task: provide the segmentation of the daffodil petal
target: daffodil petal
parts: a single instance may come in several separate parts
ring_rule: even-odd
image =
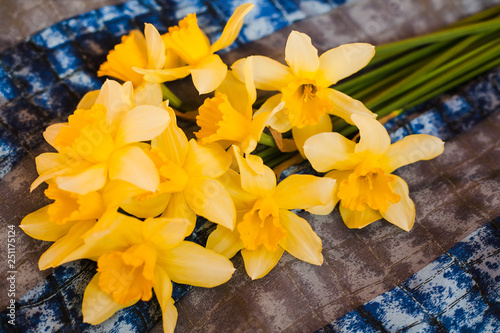
[[[68,123],[57,123],[47,127],[45,131],[43,132],[43,136],[47,143],[48,143],[53,147],[57,149],[55,145],[55,139],[56,137],[59,133],[62,127],[68,127]]]
[[[97,273],[92,279],[86,289],[84,295],[82,305],[83,322],[92,324],[93,326],[101,323],[112,316],[116,312],[137,302],[138,300],[133,301],[127,305],[122,305],[114,301],[112,297],[101,290],[98,284],[100,273]]]
[[[344,207],[340,203],[339,210],[343,220],[345,224],[348,228],[355,229],[360,229],[382,218],[381,214],[379,212],[372,209],[368,207],[362,211],[357,211],[348,209]]]
[[[122,202],[139,194],[146,192],[146,191],[128,182],[120,180],[112,180],[106,184],[102,191],[102,194],[105,206],[109,210],[117,210]]]
[[[193,139],[189,141],[189,147],[184,166],[184,170],[188,175],[190,177],[196,177],[201,176],[206,177],[217,178],[227,171],[231,165],[232,159],[231,155],[224,150],[219,144],[213,143],[205,145],[201,145],[196,142],[197,141]]]
[[[156,191],[159,185],[159,174],[152,160],[139,148],[135,146],[127,146],[115,151],[111,156],[109,162],[109,175],[110,179],[117,179],[129,182],[145,190],[152,192]]]
[[[347,179],[348,177],[352,172],[352,170],[334,170],[329,172],[323,177],[333,178],[336,182],[336,187],[333,193],[333,205],[336,206],[340,199],[338,197],[338,187],[344,179]]]
[[[106,119],[108,125],[119,124],[125,115],[132,107],[133,85],[129,82],[122,85],[113,80],[106,80],[100,90],[99,96],[98,96],[94,104],[101,104],[105,106],[106,110]]]
[[[241,154],[239,148],[233,146],[234,151],[240,171],[241,179],[241,185],[244,190],[256,196],[264,196],[272,194],[276,185],[276,177],[274,173],[271,169],[264,165],[262,160],[259,156],[253,155],[248,155],[245,159]]]
[[[50,221],[50,217],[48,213],[48,206],[46,206],[41,208],[36,211],[31,213],[24,217],[20,224],[20,228],[27,234],[31,237],[37,239],[45,241],[49,241],[53,242],[64,236],[68,231],[77,221],[70,221],[64,224],[60,225],[56,223]]]
[[[333,192],[335,188],[335,180],[328,178],[322,178],[310,175],[291,175],[280,182],[276,188],[274,196],[276,203],[280,208],[289,210],[294,209],[306,209],[317,206],[323,206],[329,203],[332,199]]]
[[[247,58],[243,66],[243,73],[245,78],[244,82],[246,87],[250,106],[251,105],[256,101],[256,89],[254,79],[254,75],[253,56],[251,56]]]
[[[162,314],[163,328],[164,333],[173,333],[176,325],[178,314],[176,309],[174,305],[174,301],[171,296],[173,288],[169,275],[160,267],[158,265],[155,269],[155,280],[154,291],[159,303],[162,310]]]
[[[253,68],[253,77],[256,89],[265,90],[280,90],[291,82],[294,78],[290,68],[273,59],[262,56],[252,56]],[[231,67],[237,78],[243,82],[245,81],[245,68],[244,70],[245,59],[240,59],[234,63]]]
[[[76,250],[83,245],[83,240],[81,236],[95,225],[96,221],[94,220],[85,220],[74,224],[68,232],[54,243],[49,249],[42,254],[39,260],[39,269],[44,270],[51,267],[55,267],[75,259],[72,258],[68,261],[68,257]]]
[[[162,69],[164,65],[166,60],[165,50],[165,46],[161,36],[156,29],[152,24],[146,23],[144,32],[147,46],[148,60],[148,68]]]
[[[190,222],[188,220],[181,218],[170,218],[161,217],[157,218],[147,218],[142,224],[142,233],[143,239],[155,245],[156,248],[165,250],[177,246],[184,240],[186,231],[189,227]]]
[[[253,206],[255,202],[260,196],[255,195],[248,192],[244,190],[241,186],[241,177],[235,170],[229,169],[225,174],[216,179],[221,183],[228,193],[232,199],[234,203],[235,207],[237,211],[244,210],[250,210]]]
[[[145,69],[134,67],[133,68],[134,71],[143,75],[144,76],[144,80],[155,83],[160,83],[170,81],[172,81],[183,78],[189,75],[190,71],[193,67],[191,66],[183,66],[181,67],[172,68],[166,69]]]
[[[194,85],[200,94],[204,94],[209,93],[215,90],[222,82],[226,76],[227,71],[227,67],[219,56],[214,54],[205,58],[190,71]]]
[[[219,225],[209,236],[207,241],[206,248],[214,251],[224,256],[229,259],[233,257],[236,253],[244,247],[239,235],[238,231],[234,230],[234,231],[229,230],[229,229]]]
[[[236,39],[242,27],[244,18],[254,7],[255,5],[250,3],[246,3],[241,5],[236,8],[226,24],[220,37],[211,47],[212,52],[216,52],[231,45]]]
[[[66,260],[74,260],[84,258],[88,258],[97,261],[98,257],[106,253],[113,251],[123,251],[128,248],[132,244],[143,242],[142,233],[143,222],[134,217],[129,216],[113,211],[107,211],[95,224],[91,229],[81,235],[84,241],[84,245],[72,253]]]
[[[156,106],[146,105],[141,105],[130,110],[120,125],[117,132],[115,142],[118,147],[134,142],[147,141],[161,134],[166,128],[171,120],[168,113],[165,109]]]
[[[85,194],[92,191],[96,191],[102,188],[105,184],[107,179],[107,175],[108,171],[106,163],[101,163],[92,166],[81,172],[77,174],[66,176],[60,176],[56,178],[56,182],[59,188],[63,190],[80,194]]]
[[[401,140],[391,145],[385,154],[389,164],[388,172],[390,173],[395,170],[403,166],[422,160],[428,160],[439,156],[444,150],[444,142],[437,137],[424,134],[416,134],[407,136]]]
[[[360,140],[355,149],[355,153],[368,152],[374,155],[380,155],[385,153],[391,144],[389,135],[383,125],[377,120],[370,117],[354,114],[350,117],[358,128],[360,133]]]
[[[304,147],[304,151],[305,155],[315,170],[319,172],[326,172],[333,169],[344,170],[351,170],[359,161],[354,152],[356,144],[352,141],[335,132],[328,133],[321,133],[313,136],[306,140]]]
[[[255,115],[250,124],[250,134],[241,144],[241,148],[244,153],[247,156],[256,149],[259,140],[269,120],[273,115],[281,110],[277,107],[275,112],[270,112],[260,113],[257,115]],[[279,105],[282,107],[285,104],[283,103]]]
[[[351,115],[356,114],[361,116],[365,116],[376,119],[377,115],[366,108],[364,104],[360,101],[356,100],[345,94],[333,89],[328,89],[329,97],[333,105],[332,109],[328,112],[331,114],[339,117],[345,120],[350,124],[354,124],[351,119]]]
[[[189,236],[193,231],[195,227],[196,221],[196,215],[194,211],[190,207],[187,201],[183,192],[179,192],[177,193],[173,193],[171,196],[166,209],[162,214],[162,217],[173,218],[180,218],[185,219],[189,221],[189,227],[187,228],[185,236]]]
[[[152,147],[159,147],[168,159],[180,166],[183,166],[189,149],[188,139],[182,129],[177,126],[176,117],[172,108],[168,107],[168,103],[166,102],[161,105],[162,108],[166,109],[171,120],[164,132],[159,136],[152,140]]]
[[[181,244],[171,249],[158,252],[158,263],[167,273],[174,282],[179,283],[208,288],[214,287],[226,282],[230,279],[234,271],[233,265],[228,259],[223,256],[192,242],[183,241]]]
[[[210,221],[221,225],[232,230],[234,227],[236,216],[236,211],[230,196],[221,184],[217,181],[211,178],[205,177],[196,177],[189,180],[184,191],[185,199],[189,206],[196,214],[204,217]]]
[[[29,190],[32,191],[42,183],[57,176],[68,174],[76,169],[80,169],[84,170],[88,165],[86,165],[82,168],[82,163],[78,162],[74,163],[69,163],[70,161],[65,155],[58,153],[45,153],[38,155],[35,159],[36,167],[38,172],[40,176],[33,182]]]
[[[171,194],[169,193],[163,193],[161,194],[155,195],[146,199],[129,198],[122,202],[121,201],[120,207],[128,213],[140,218],[156,217],[161,214],[166,208],[169,202]]]
[[[278,243],[288,252],[295,257],[299,259],[315,265],[321,265],[323,262],[322,247],[322,243],[320,238],[312,229],[308,222],[304,219],[287,210],[280,209],[280,221],[287,233],[286,237]]]
[[[345,44],[333,49],[328,50],[319,57],[319,71],[324,82],[325,86],[329,86],[355,73],[367,65],[373,57],[375,53],[375,46],[365,43],[353,43],[351,44]]]
[[[251,118],[251,104],[245,84],[235,77],[234,73],[232,71],[228,71],[226,77],[221,84],[216,90],[216,93],[221,93],[227,96],[230,105],[237,111],[243,114],[246,118]],[[250,114],[247,114],[248,109]]]
[[[144,80],[134,91],[134,105],[138,106],[141,105],[148,105],[159,106],[163,101],[163,97],[161,87],[159,83],[149,82]]]
[[[95,90],[93,91],[87,92],[82,98],[78,104],[76,108],[77,109],[83,109],[88,110],[92,108],[92,107],[95,103],[100,93],[100,90]]]
[[[330,117],[327,113],[321,117],[319,122],[313,125],[309,125],[299,128],[294,126],[292,129],[293,138],[298,150],[303,157],[305,157],[304,150],[304,145],[307,139],[317,134],[327,132],[332,132],[332,125]]]
[[[404,180],[397,176],[395,176],[396,180],[395,184],[393,186],[393,192],[401,196],[401,199],[398,203],[392,204],[389,207],[385,212],[381,212],[382,217],[391,223],[401,228],[406,231],[410,231],[413,226],[415,219],[415,206],[413,202],[409,196],[409,191],[408,186]]]
[[[309,213],[317,215],[327,215],[331,213],[335,207],[338,202],[334,200],[333,195],[331,199],[326,205],[322,205],[316,206],[306,209]]]
[[[63,169],[65,161],[64,157],[58,153],[42,153],[35,158],[35,161],[38,174],[41,175],[54,170],[55,169]]]
[[[262,245],[255,250],[251,250],[243,249],[241,252],[244,261],[245,269],[247,273],[250,277],[253,280],[261,278],[268,274],[276,265],[279,261],[284,251],[284,250],[280,245],[276,251],[269,251]]]
[[[289,36],[286,44],[285,53],[285,60],[297,76],[303,78],[313,78],[320,65],[317,49],[312,44],[311,39],[308,35],[296,31],[292,31]]]
[[[282,97],[281,93],[273,96],[267,99],[263,104],[259,110],[255,112],[254,117],[266,112],[271,112],[272,114],[268,120],[267,125],[277,131],[281,133],[289,131],[292,127],[287,113],[285,108],[280,108],[277,112],[272,112],[278,108],[279,108]]]

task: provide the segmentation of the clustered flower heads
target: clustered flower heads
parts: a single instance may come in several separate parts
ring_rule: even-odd
[[[49,126],[44,133],[45,140],[57,151],[42,154],[36,158],[38,176],[31,189],[47,182],[46,196],[54,202],[26,216],[21,223],[22,229],[31,237],[55,243],[40,257],[39,268],[45,269],[83,258],[97,261],[97,272],[85,291],[82,307],[84,322],[99,324],[120,309],[151,298],[154,290],[162,309],[164,332],[174,332],[177,314],[172,297],[172,281],[202,287],[213,287],[228,281],[235,270],[229,260],[241,250],[246,271],[252,279],[262,278],[276,265],[285,251],[299,259],[315,265],[323,264],[321,240],[305,219],[291,211],[302,208],[313,214],[328,215],[340,201],[341,216],[349,228],[361,228],[381,218],[409,231],[415,220],[415,209],[404,180],[390,173],[403,165],[438,156],[444,150],[442,141],[429,135],[413,135],[391,145],[387,132],[364,105],[329,86],[363,68],[374,55],[374,47],[364,43],[348,44],[327,51],[320,56],[307,35],[294,31],[289,36],[285,51],[286,65],[262,56],[253,56],[236,61],[230,71],[215,52],[228,46],[235,40],[252,5],[244,4],[237,8],[225,27],[220,38],[213,44],[198,26],[195,13],[189,15],[162,36],[150,23],[145,25],[145,34],[133,30],[109,54],[99,73],[122,81],[107,80],[100,90],[87,93],[67,122]],[[280,133],[291,131],[297,148],[318,172],[328,172],[325,176],[293,175],[278,183],[275,172],[253,153],[266,126]],[[189,76],[200,94],[214,92],[199,108],[196,121],[200,129],[190,141],[177,123],[176,112],[162,96],[162,83]],[[217,224],[205,247],[183,240],[194,231],[197,215]],[[332,130],[331,114],[359,127],[361,138],[357,144]],[[257,89],[279,91],[254,111]]]

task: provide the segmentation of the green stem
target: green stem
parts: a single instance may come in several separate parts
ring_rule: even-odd
[[[163,84],[160,84],[162,92],[163,98],[165,100],[169,99],[169,105],[173,107],[178,109],[182,106],[182,102],[170,89],[166,87],[166,85],[162,83]]]
[[[449,42],[445,43],[437,43],[410,53],[380,67],[357,77],[347,82],[335,86],[335,89],[343,92],[349,95],[353,94],[385,78],[390,74],[406,66],[410,63],[417,61],[446,47],[448,48]]]
[[[284,153],[273,159],[267,162],[266,165],[271,168],[273,168],[297,154],[298,153],[294,152],[292,153]]]
[[[269,135],[265,133],[262,133],[260,138],[259,143],[270,147],[276,147],[276,144],[273,138]]]
[[[264,161],[265,162],[270,160],[280,155],[281,154],[280,150],[276,147],[269,147],[256,154],[257,155],[261,157]]]
[[[404,40],[379,46],[376,48],[377,52],[373,59],[371,61],[368,66],[372,66],[393,57],[401,54],[415,47],[442,40],[450,39],[480,32],[479,30],[485,31],[488,30],[488,23],[492,21],[499,21],[495,18],[491,19],[485,22],[481,22],[482,20],[493,17],[500,13],[500,6],[496,6],[487,11],[489,12],[484,14],[482,12],[464,19],[433,33]]]
[[[484,39],[485,35],[478,36],[472,36],[463,40],[448,50],[444,52],[406,78],[382,92],[373,98],[365,102],[365,104],[370,110],[409,90],[418,86],[433,77],[452,68],[457,65],[481,52],[491,46],[492,42],[487,43],[475,48],[471,51],[464,53],[464,50],[469,46],[479,40]]]
[[[393,88],[394,86],[398,86],[402,81],[400,80],[407,77],[413,73],[425,63],[427,63],[427,58],[425,58],[420,61],[414,64],[410,65],[406,68],[396,72],[389,75],[384,79],[379,81],[364,89],[350,96],[353,98],[360,100],[366,100],[367,97],[372,95],[378,92],[382,91],[382,93]]]
[[[409,103],[405,106],[405,110],[410,108],[426,101],[447,91],[473,78],[486,72],[495,67],[500,66],[500,57],[496,59],[472,70],[465,75],[458,78],[439,88],[432,91],[418,99],[414,100],[413,102]]]
[[[396,109],[404,108],[409,103],[415,100],[420,100],[422,96],[424,96],[444,86],[450,82],[468,74],[473,69],[497,58],[500,51],[500,43],[493,41],[482,46],[474,50],[463,57],[438,68],[438,69],[429,74],[425,79],[432,78],[427,82],[419,86],[405,94],[391,103],[379,109],[377,113],[381,114],[382,116]]]
[[[416,37],[388,44],[386,44],[376,48],[376,51],[380,56],[389,53],[397,52],[401,50],[407,50],[410,48],[421,46],[427,44],[445,41],[466,36],[490,31],[495,29],[500,28],[500,17],[483,22],[475,23],[464,26],[461,26],[428,34],[423,36]]]

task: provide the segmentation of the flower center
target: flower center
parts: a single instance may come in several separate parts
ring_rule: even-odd
[[[100,104],[96,104],[89,110],[78,109],[68,119],[68,126],[63,126],[54,141],[55,145],[70,156],[77,159],[83,158],[93,163],[98,163],[107,161],[114,149],[114,140],[111,134],[112,130],[107,124],[106,119],[106,108]]]
[[[305,84],[301,86],[302,90],[302,94],[304,102],[306,102],[313,99],[314,98],[317,91],[317,87],[311,84]]]
[[[139,197],[145,199],[152,195],[164,193],[176,193],[184,190],[188,180],[187,173],[180,166],[168,159],[160,149],[156,148],[152,148],[149,152],[147,150],[146,152],[158,169],[160,176],[160,183],[159,188],[156,193],[147,193]]]
[[[247,138],[250,127],[250,119],[245,118],[241,113],[234,109],[228,100],[226,95],[220,93],[216,93],[215,97],[210,99],[206,99],[204,103],[199,109],[199,114],[197,117],[197,123],[200,128],[196,135],[202,144],[223,140],[229,140],[235,142],[241,142]]]
[[[259,246],[263,244],[265,248],[271,251],[277,251],[279,241],[286,236],[286,231],[282,226],[279,220],[279,208],[274,200],[271,197],[258,200],[250,211],[244,215],[242,221],[238,224],[237,229],[240,234],[240,237],[246,249],[251,250],[255,250]]]
[[[101,256],[98,261],[98,270],[101,274],[98,283],[102,291],[112,296],[115,301],[120,304],[126,305],[133,301],[141,299],[145,301],[149,300],[152,296],[152,288],[155,282],[154,273],[157,256],[156,250],[145,244],[141,244],[132,246],[124,252],[112,252]]]
[[[282,89],[283,96],[282,99],[285,103],[285,109],[288,114],[291,125],[295,127],[301,128],[305,126],[317,124],[322,116],[331,108],[331,103],[325,90],[315,84],[315,82],[301,80],[292,82],[286,87]]]
[[[339,188],[338,195],[341,201],[341,205],[351,210],[363,211],[367,206],[372,209],[384,212],[388,209],[391,203],[396,203],[400,201],[401,197],[393,191],[391,186],[396,180],[395,175],[387,174],[381,169],[377,167],[372,169],[366,169],[356,170],[350,174],[348,178],[342,181]]]
[[[104,205],[101,195],[97,192],[90,192],[84,195],[81,195],[74,193],[61,190],[55,184],[50,184],[47,190],[45,190],[45,195],[49,198],[56,201],[48,206],[49,221],[62,225],[69,221],[92,219],[97,219],[101,217],[104,211]]]

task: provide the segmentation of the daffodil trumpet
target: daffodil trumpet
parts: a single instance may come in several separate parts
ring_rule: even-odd
[[[199,109],[199,113],[196,119],[200,130],[195,133],[198,139],[201,144],[206,144],[214,142],[218,142],[227,147],[234,144],[238,146],[247,155],[254,151],[270,118],[272,117],[283,108],[284,103],[280,103],[271,110],[267,110],[263,112],[258,111],[254,114],[252,107],[256,99],[256,92],[253,77],[253,57],[246,58],[243,65],[244,77],[243,83],[235,77],[230,70],[221,86],[217,89],[213,98],[207,98],[204,103]]]

